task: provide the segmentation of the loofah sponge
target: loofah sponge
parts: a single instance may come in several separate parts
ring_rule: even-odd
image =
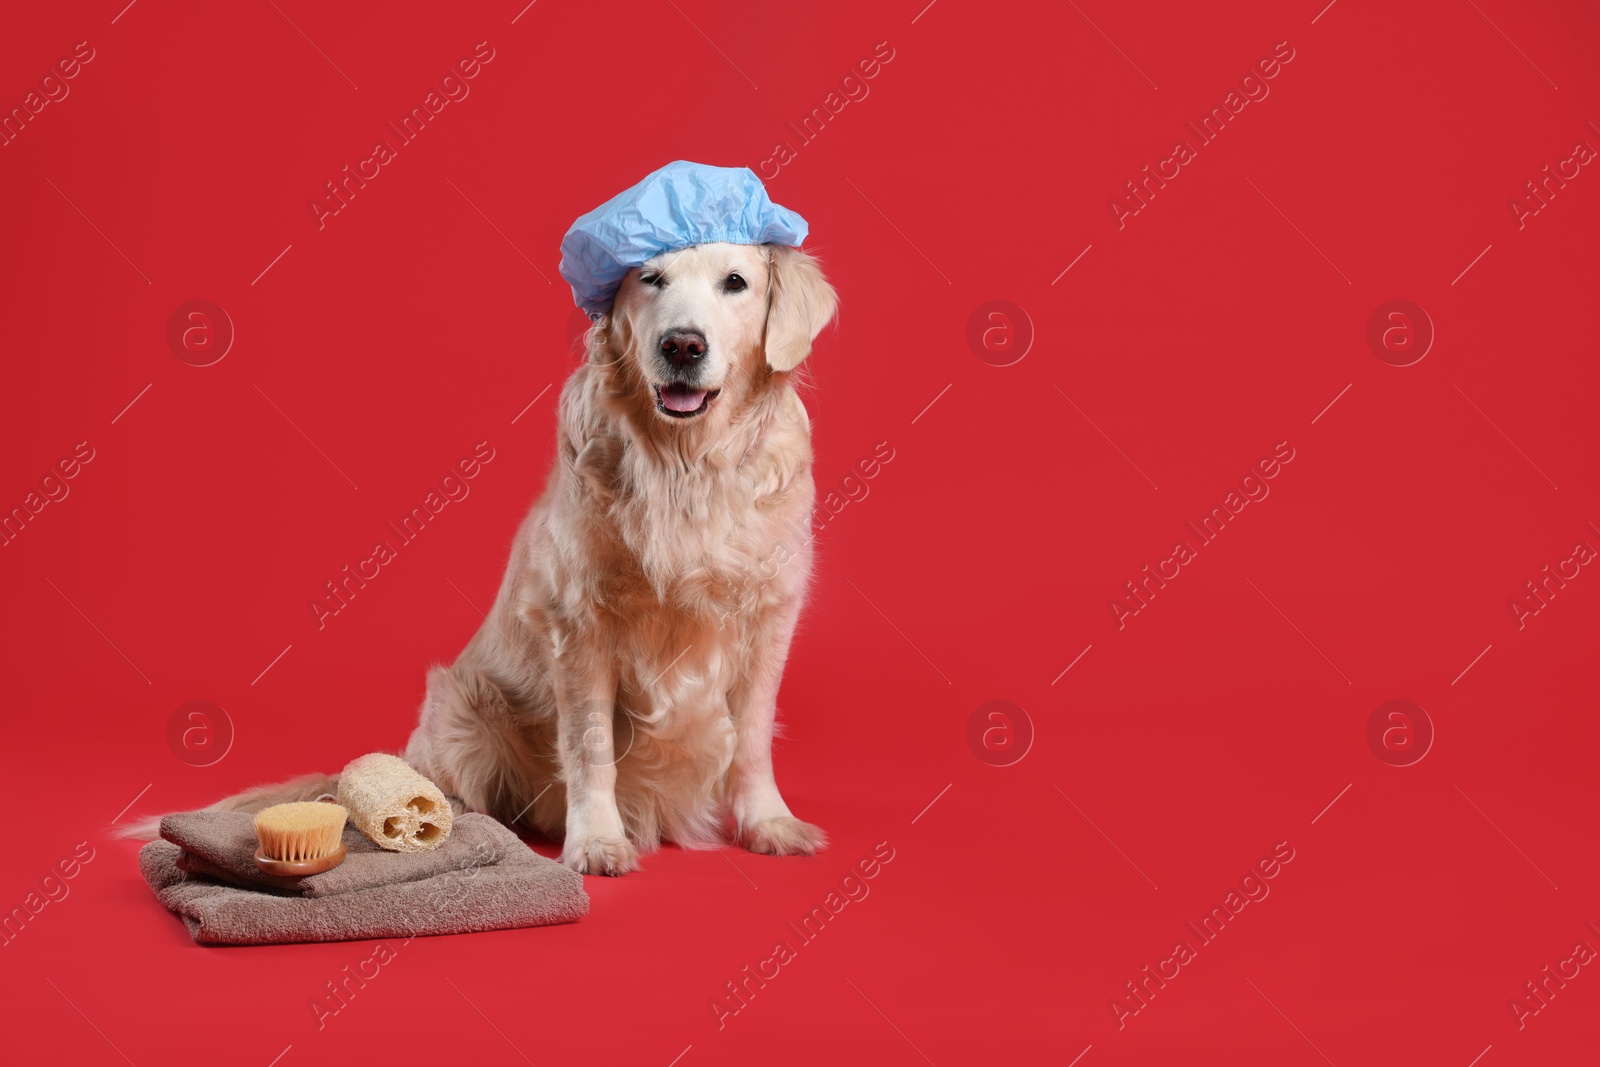
[[[351,761],[339,775],[337,802],[348,810],[350,823],[383,849],[400,852],[424,852],[439,847],[449,835],[452,825],[452,809],[442,793],[431,781],[414,770],[402,759],[386,753],[372,753]]]

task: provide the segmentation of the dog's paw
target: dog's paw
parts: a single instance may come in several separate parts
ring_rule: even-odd
[[[826,833],[819,827],[790,816],[782,816],[762,820],[742,830],[742,845],[751,852],[776,856],[793,855],[811,855],[827,847]]]
[[[561,860],[564,865],[581,874],[620,876],[638,869],[638,858],[636,848],[625,839],[610,837],[595,837],[582,840],[568,839],[563,849]]]

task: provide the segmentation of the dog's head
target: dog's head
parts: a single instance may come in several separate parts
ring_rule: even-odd
[[[676,424],[694,423],[721,407],[733,411],[775,376],[793,371],[809,353],[813,340],[834,315],[838,299],[812,256],[787,246],[709,243],[664,253],[627,272],[610,313],[599,324],[590,358],[614,366],[620,386],[654,411],[654,418]]]

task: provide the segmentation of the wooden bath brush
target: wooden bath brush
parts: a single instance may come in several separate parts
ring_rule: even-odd
[[[342,839],[348,811],[340,804],[314,801],[286,803],[266,808],[255,816],[254,827],[260,846],[255,857],[258,867],[267,874],[296,877],[322,873],[342,863],[347,855]]]

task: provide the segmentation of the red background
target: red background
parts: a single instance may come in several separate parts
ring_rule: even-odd
[[[0,906],[17,907],[84,840],[95,857],[1,952],[4,1055],[12,1062],[309,1064],[343,1062],[936,1063],[1572,1064],[1600,1041],[1600,976],[1587,967],[1520,1030],[1507,1002],[1581,941],[1600,949],[1593,655],[1600,581],[1585,568],[1520,631],[1508,601],[1582,539],[1600,547],[1594,454],[1593,263],[1600,181],[1588,166],[1520,229],[1508,202],[1581,141],[1600,148],[1594,5],[1505,3],[1176,5],[815,4],[791,11],[699,0],[626,6],[209,4],[99,1],[15,9],[0,40],[0,104],[12,108],[83,39],[96,56],[0,155],[6,362],[0,505],[12,509],[82,440],[96,456],[1,552],[10,816]],[[574,218],[671,159],[760,167],[780,139],[797,149],[768,190],[807,218],[843,308],[811,359],[818,484],[826,492],[885,441],[895,457],[820,534],[818,583],[785,677],[779,776],[794,809],[831,832],[832,849],[810,860],[663,850],[624,880],[587,879],[593,911],[578,925],[414,941],[319,1032],[308,1002],[373,943],[207,950],[155,903],[112,824],[405,743],[428,663],[454,657],[492,598],[516,523],[544,484],[574,309],[556,274],[559,238]],[[415,544],[320,631],[306,602],[482,440],[497,456]],[[1296,451],[1270,489],[1120,631],[1107,603],[1282,440]],[[307,203],[483,40],[496,51],[469,89],[320,231]],[[1270,889],[1120,1030],[1109,1002],[1282,840],[1296,851]],[[720,1029],[709,1003],[881,841],[895,850],[870,889]],[[1122,230],[1107,203],[1284,40],[1295,59]],[[1395,368],[1367,347],[1367,317],[1394,298],[1423,306],[1438,336],[1423,361]],[[1367,719],[1392,698],[1425,708],[1437,738],[1420,763],[1391,767],[1367,746]],[[167,319],[191,298],[223,307],[237,337],[220,363],[191,367],[166,344]],[[966,741],[974,709],[1001,698],[1025,708],[1036,737],[1020,763],[988,766]],[[1024,308],[1036,336],[1021,362],[993,367],[965,341],[974,310],[997,298]],[[194,767],[167,745],[173,709],[200,698],[225,708],[235,739],[220,762]],[[895,55],[810,145],[788,131],[884,40]]]

